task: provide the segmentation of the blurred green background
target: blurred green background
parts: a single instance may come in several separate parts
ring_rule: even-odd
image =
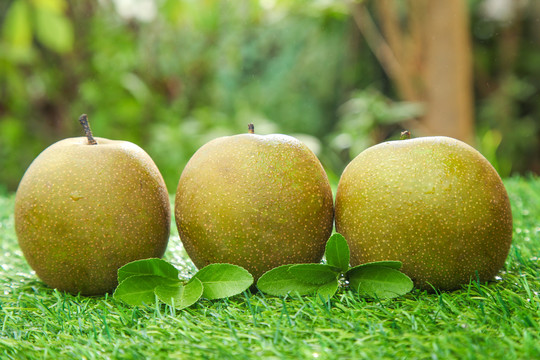
[[[253,121],[257,133],[285,133],[302,139],[317,153],[332,180],[336,182],[344,167],[355,155],[372,144],[397,137],[402,129],[411,127],[419,135],[448,135],[434,126],[425,132],[421,125],[426,111],[423,102],[400,91],[399,73],[385,67],[393,50],[402,69],[422,69],[425,36],[443,30],[416,29],[422,18],[430,18],[432,9],[418,7],[424,2],[377,1],[299,0],[248,0],[242,1],[194,0],[1,0],[0,8],[0,188],[13,192],[26,168],[43,149],[62,138],[83,135],[77,120],[79,114],[88,113],[95,136],[132,141],[145,149],[153,158],[164,176],[169,192],[174,192],[182,169],[194,152],[204,143],[216,137],[246,132],[248,123]],[[468,39],[442,52],[470,52],[471,125],[462,135],[489,159],[503,177],[540,171],[540,1],[470,0],[464,1],[466,12],[461,26]],[[410,46],[400,52],[417,55],[416,60],[399,55],[397,51],[406,39]],[[420,98],[429,99],[431,89],[426,87]],[[409,82],[422,89],[413,76]],[[438,0],[428,6],[445,6]]]

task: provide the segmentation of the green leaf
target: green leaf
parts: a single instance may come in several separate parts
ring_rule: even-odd
[[[298,280],[304,283],[316,285],[322,285],[335,280],[340,273],[333,270],[334,267],[324,264],[318,264],[314,263],[312,264],[300,264],[294,265],[289,268],[289,272]]]
[[[59,53],[64,53],[69,51],[72,49],[74,41],[74,35],[72,23],[70,21],[65,15],[58,13],[46,7],[37,7],[35,10],[35,14],[36,36],[40,42],[48,48]]]
[[[378,261],[374,262],[370,262],[358,265],[354,267],[349,269],[347,272],[348,272],[352,271],[356,269],[374,266],[381,266],[391,268],[397,270],[401,269],[402,265],[403,264],[399,261]]]
[[[284,265],[270,270],[262,275],[257,282],[257,288],[261,291],[268,294],[276,296],[283,296],[291,292],[303,295],[315,292],[320,286],[303,282],[302,282],[289,271],[291,267],[296,266],[293,264],[290,265]]]
[[[230,264],[210,264],[197,272],[194,277],[201,281],[204,287],[203,294],[204,297],[210,300],[228,297],[239,294],[246,290],[252,285],[254,280],[252,275],[242,267]]]
[[[178,280],[173,280],[154,275],[136,275],[128,278],[121,282],[116,289],[113,295],[114,298],[125,302],[130,305],[136,305],[151,304],[155,302],[155,296],[154,289],[161,285],[172,285],[176,282],[181,282]]]
[[[118,282],[121,283],[126,279],[132,276],[143,275],[154,275],[175,280],[179,280],[179,271],[172,265],[163,259],[153,258],[148,259],[144,259],[131,262],[125,265],[118,270]]]
[[[33,0],[32,2],[33,4],[36,8],[45,9],[54,13],[62,13],[66,10],[67,6],[67,4],[65,0]]]
[[[327,242],[326,245],[325,255],[328,266],[329,265],[339,268],[342,272],[346,272],[349,268],[350,255],[350,251],[347,243],[345,238],[339,233],[334,233]]]
[[[3,31],[3,36],[5,40],[12,48],[15,51],[26,53],[30,51],[32,44],[32,29],[30,9],[27,2],[22,0],[18,0],[13,2],[6,12],[2,29]]]
[[[166,284],[157,286],[154,291],[159,300],[171,306],[174,304],[174,307],[178,310],[188,307],[192,305],[199,300],[203,293],[203,285],[201,281],[196,278],[194,278],[185,285],[179,282],[175,284]]]
[[[317,294],[323,296],[326,300],[332,297],[337,291],[339,286],[339,282],[337,278],[332,279],[334,280],[328,282],[328,283],[322,285],[321,284],[317,290]]]
[[[358,267],[350,270],[347,274],[350,286],[364,296],[376,298],[394,298],[405,294],[412,290],[413,286],[412,280],[406,275],[396,269],[384,266],[374,266]]]

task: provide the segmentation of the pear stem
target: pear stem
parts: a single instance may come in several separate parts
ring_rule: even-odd
[[[400,136],[400,140],[404,140],[411,139],[411,135],[410,131],[406,130],[404,131],[402,131]]]
[[[79,121],[83,128],[86,136],[88,140],[88,144],[91,145],[97,145],[97,141],[94,138],[88,122],[88,117],[86,114],[82,114],[79,118]]]
[[[254,124],[250,123],[248,125],[248,133],[250,134],[254,134]]]

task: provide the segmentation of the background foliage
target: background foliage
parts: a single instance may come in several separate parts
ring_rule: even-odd
[[[400,122],[421,114],[420,105],[400,102],[391,83],[372,54],[351,18],[347,3],[340,1],[247,0],[241,1],[140,0],[135,7],[130,0],[85,0],[69,3],[65,0],[7,0],[0,3],[0,185],[14,191],[27,165],[45,147],[62,138],[82,134],[76,119],[82,113],[88,113],[96,136],[133,141],[144,148],[154,159],[164,176],[170,193],[174,192],[181,170],[196,149],[211,138],[245,132],[247,122],[254,122],[258,133],[280,132],[298,136],[315,150],[332,177],[336,178],[350,159],[374,142],[395,136],[401,129]],[[495,5],[506,1],[470,0],[470,9],[474,46],[477,146],[504,176],[518,172],[539,171],[540,104],[537,100],[540,87],[540,5],[531,2],[518,9],[496,9]]]

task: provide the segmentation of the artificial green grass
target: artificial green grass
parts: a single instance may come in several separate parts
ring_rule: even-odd
[[[488,284],[471,283],[459,291],[430,294],[416,290],[398,299],[380,301],[367,301],[346,290],[340,290],[328,304],[313,296],[280,298],[248,293],[219,301],[202,301],[187,309],[175,312],[166,305],[143,308],[130,307],[109,297],[77,297],[49,289],[38,280],[26,263],[17,244],[13,223],[13,195],[0,198],[0,359],[78,358],[93,359],[202,358],[323,359],[329,358],[368,359],[390,358],[395,359],[540,359],[540,180],[533,178],[515,178],[505,181],[511,200],[514,219],[514,240],[506,265],[498,281]],[[194,270],[182,249],[177,234],[173,233],[166,258],[189,274]]]

